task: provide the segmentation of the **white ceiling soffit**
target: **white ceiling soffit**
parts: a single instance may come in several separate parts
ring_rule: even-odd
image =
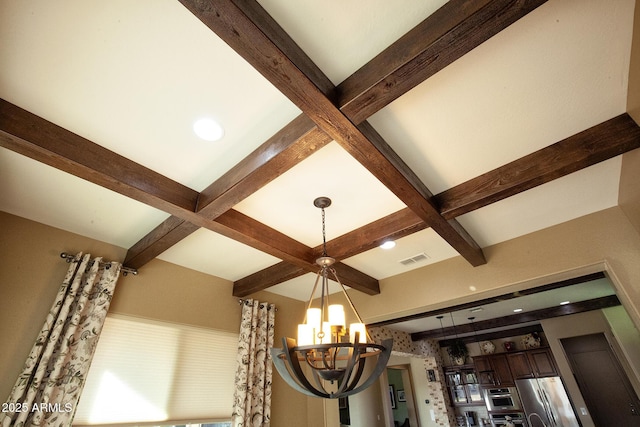
[[[475,323],[491,319],[504,317],[516,314],[515,309],[522,309],[517,313],[526,313],[550,307],[556,307],[565,302],[574,303],[616,294],[607,277],[582,283],[563,287],[543,292],[519,297],[448,313],[443,317],[442,322],[445,328],[454,325],[471,324],[469,317],[474,317],[473,322]],[[434,316],[397,323],[386,327],[410,333],[440,329],[440,321]],[[450,316],[453,315],[453,324]]]

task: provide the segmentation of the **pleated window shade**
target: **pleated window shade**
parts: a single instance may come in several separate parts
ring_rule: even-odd
[[[231,419],[238,334],[175,324],[151,321],[117,315],[109,315],[106,320],[77,410],[73,425],[171,425],[226,421]]]

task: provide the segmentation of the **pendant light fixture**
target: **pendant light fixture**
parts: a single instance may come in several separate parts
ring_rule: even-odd
[[[477,331],[476,331],[474,322],[475,316],[471,316],[473,317],[469,317],[468,319],[471,323],[473,331],[474,337],[475,342],[477,343],[480,354],[482,354],[482,351],[480,343],[478,339]]]
[[[322,210],[322,223],[323,253],[316,261],[319,267],[314,287],[308,302],[304,322],[298,326],[298,341],[286,337],[282,339],[283,348],[273,348],[271,352],[274,365],[281,376],[290,386],[302,393],[310,396],[333,399],[349,396],[359,392],[370,386],[383,373],[391,354],[393,339],[383,340],[382,345],[373,343],[367,332],[363,322],[340,280],[333,266],[335,259],[328,256],[326,252],[325,209],[330,206],[331,200],[326,197],[320,197],[314,200],[314,205]],[[338,304],[329,305],[329,279],[335,280],[341,287],[343,294],[358,322],[346,327],[344,307]],[[319,307],[312,307],[319,284],[320,288]],[[365,370],[369,365],[373,365],[372,369]]]
[[[439,320],[441,328],[441,339],[444,339],[444,331],[443,324],[442,320],[444,316],[443,315],[439,315],[435,317]]]

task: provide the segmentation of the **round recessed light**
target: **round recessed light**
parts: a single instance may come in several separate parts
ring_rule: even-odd
[[[561,304],[559,305],[565,305],[570,304],[570,301],[564,301],[559,303]]]
[[[194,122],[193,129],[196,135],[202,139],[208,141],[217,141],[221,139],[224,135],[224,131],[220,124],[214,120],[210,118],[202,118]]]
[[[385,241],[380,245],[380,248],[385,249],[391,249],[395,247],[396,245],[395,241],[389,240]]]
[[[517,308],[513,310],[513,312],[518,313],[523,311],[523,309],[521,308]]]

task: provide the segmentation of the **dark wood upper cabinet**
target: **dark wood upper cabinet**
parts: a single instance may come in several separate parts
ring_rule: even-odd
[[[512,373],[515,379],[546,377],[558,375],[557,370],[553,356],[551,352],[548,348],[542,348],[540,349],[530,350],[522,352],[512,353],[507,354]]]
[[[492,385],[509,386],[514,384],[514,381],[506,354],[492,354],[494,355],[477,356],[473,358],[474,364],[478,374],[480,385]]]
[[[478,380],[481,385],[507,386],[514,385],[516,379],[535,378],[557,376],[558,372],[554,358],[549,348],[539,348],[523,351],[477,356],[473,358],[474,365],[478,375]]]

